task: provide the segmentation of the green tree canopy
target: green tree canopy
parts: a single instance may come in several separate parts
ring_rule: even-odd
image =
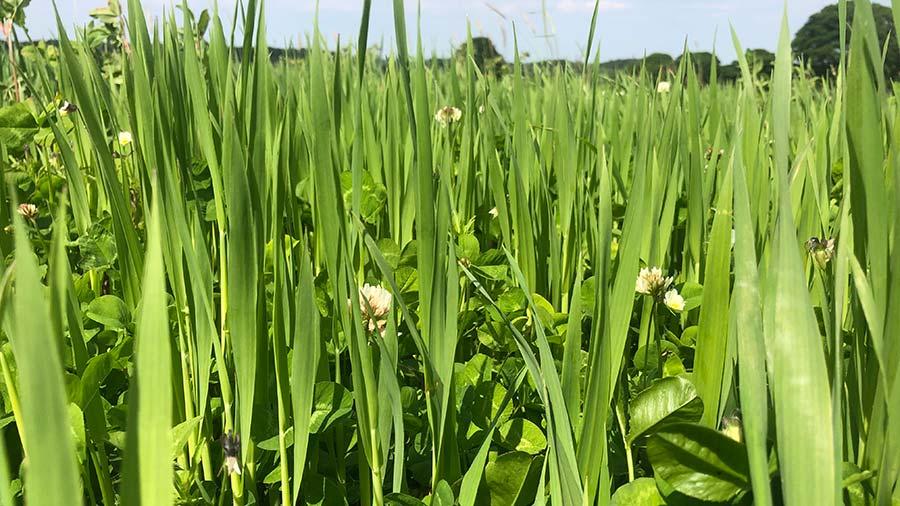
[[[505,64],[504,59],[495,47],[492,41],[487,37],[472,37],[473,55],[474,61],[481,71],[485,73],[498,72]],[[457,57],[465,58],[467,54],[467,46],[464,44],[457,49]]]
[[[797,33],[792,44],[793,49],[811,68],[816,75],[827,75],[839,66],[840,56],[840,27],[838,5],[834,4],[826,7],[817,13],[812,15],[806,23]],[[885,63],[885,75],[895,79],[900,73],[900,51],[894,31],[891,9],[883,5],[873,3],[872,7],[879,41],[883,48],[886,40],[889,40]],[[847,1],[847,43],[849,44],[854,8],[853,1]]]
[[[720,67],[721,63],[718,57],[709,52],[691,52],[690,54],[691,62],[698,78],[702,84],[707,84],[710,82],[711,74],[711,70],[713,66]],[[680,65],[685,55],[680,55],[675,61],[676,66]]]

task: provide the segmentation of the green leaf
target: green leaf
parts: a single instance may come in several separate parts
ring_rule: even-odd
[[[671,485],[678,492],[697,499],[718,502],[731,500],[741,493],[750,490],[749,473],[745,446],[712,429],[694,424],[676,424],[667,427],[651,436],[647,444],[647,453],[655,473]]]
[[[10,105],[0,108],[0,144],[4,144],[9,151],[14,152],[20,151],[26,144],[30,143],[40,129],[36,119],[28,106],[26,102],[17,102]]]
[[[88,318],[104,325],[111,329],[118,330],[125,329],[127,324],[131,322],[131,317],[127,306],[123,300],[114,295],[103,295],[91,301],[85,313]]]
[[[498,434],[499,444],[507,449],[519,451],[534,455],[543,451],[547,445],[546,437],[541,429],[533,422],[524,418],[517,417],[510,419],[500,426]]]
[[[653,478],[643,477],[624,485],[616,490],[611,499],[611,506],[665,506],[665,501],[660,494],[655,481]]]
[[[310,417],[309,432],[317,434],[326,430],[335,422],[349,415],[353,408],[353,398],[351,393],[341,385],[331,382],[318,382],[315,387],[312,417]]]
[[[425,503],[409,495],[401,493],[393,493],[385,495],[384,502],[385,506],[425,506]]]
[[[257,448],[268,451],[279,451],[279,436],[277,433],[276,435],[262,441],[257,444]],[[293,427],[289,427],[284,433],[285,445],[286,448],[292,446],[294,441],[294,434]]]
[[[89,359],[79,381],[75,396],[73,400],[81,409],[85,409],[88,404],[94,399],[101,385],[112,370],[113,362],[113,357],[111,353],[107,352],[93,357]]]
[[[489,494],[490,500],[489,504],[508,505],[516,505],[520,500],[524,503],[533,498],[537,483],[536,477],[540,473],[542,457],[535,458],[525,452],[510,452],[502,455],[492,462],[487,463],[484,474],[484,487]]]
[[[703,404],[693,384],[686,379],[679,377],[670,377],[658,381],[640,393],[630,403],[630,430],[627,438],[629,442],[633,442],[640,437],[651,434],[673,423],[698,422],[703,412]]]
[[[441,480],[433,492],[431,504],[433,506],[455,506],[455,500],[453,492],[446,480]]]
[[[185,421],[173,427],[171,432],[172,436],[172,459],[175,460],[182,451],[190,436],[200,425],[203,419],[203,416],[198,416]]]

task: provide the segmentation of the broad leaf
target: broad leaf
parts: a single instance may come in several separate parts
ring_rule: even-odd
[[[750,483],[746,447],[741,444],[714,430],[703,426],[692,424],[674,424],[648,438],[647,452],[656,475],[668,482],[676,491],[694,498],[707,501],[727,501],[750,489]]]
[[[659,381],[637,395],[631,403],[631,410],[630,431],[627,438],[631,443],[642,436],[651,434],[667,425],[684,422],[695,422],[699,420],[703,411],[703,404],[693,384],[686,379],[679,377],[670,377]]]

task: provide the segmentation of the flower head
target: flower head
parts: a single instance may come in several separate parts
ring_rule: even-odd
[[[450,124],[460,121],[462,114],[461,110],[452,106],[446,106],[439,109],[435,114],[435,119],[442,127],[446,127]]]
[[[706,160],[711,160],[713,156],[713,147],[709,146],[705,152],[705,156]],[[716,159],[717,161],[721,159],[724,155],[725,153],[724,149],[720,148],[717,152],[716,155]]]
[[[223,450],[226,472],[230,474],[233,473],[240,475],[241,473],[240,464],[238,459],[240,454],[240,436],[229,431],[222,436],[221,442]]]
[[[812,256],[819,268],[824,269],[827,264],[832,258],[834,256],[835,246],[835,239],[820,239],[816,237],[811,237],[806,243],[806,247],[808,251]]]
[[[23,203],[18,206],[17,211],[19,215],[28,220],[32,221],[37,218],[38,213],[38,209],[36,205],[29,203]]]
[[[377,330],[383,335],[387,321],[384,317],[390,310],[392,302],[392,296],[390,292],[377,285],[370,285],[367,283],[359,289],[359,304],[364,322],[370,332]]]
[[[635,291],[638,293],[652,296],[657,299],[661,298],[673,280],[671,277],[665,277],[659,267],[644,267],[640,272],[636,280]]]
[[[742,442],[742,422],[740,416],[740,412],[738,410],[730,416],[723,417],[722,422],[722,427],[720,431],[723,434],[737,442]]]
[[[123,131],[118,133],[118,143],[124,147],[129,145],[133,142],[133,138],[131,133],[127,131]]]
[[[657,93],[666,93],[670,92],[671,88],[671,83],[668,81],[660,81],[658,84],[657,89]]]
[[[664,304],[670,309],[675,312],[680,312],[684,310],[685,305],[684,298],[678,293],[676,289],[672,289],[667,291],[664,295],[663,300]]]
[[[496,219],[498,217],[499,213],[498,208],[496,207],[494,207],[488,211],[488,213],[491,217],[492,218]]]
[[[71,113],[75,112],[79,109],[75,105],[67,101],[63,101],[60,106],[58,110],[60,116],[64,117]]]

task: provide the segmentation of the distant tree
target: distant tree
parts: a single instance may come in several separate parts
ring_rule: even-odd
[[[662,72],[663,76],[668,70],[673,70],[674,64],[674,59],[670,55],[663,53],[653,53],[645,57],[644,62],[648,74],[654,77],[658,76]]]
[[[736,60],[731,63],[717,68],[717,77],[720,82],[735,82],[741,78],[741,72],[739,64]]]
[[[708,52],[694,52],[690,54],[692,64],[699,80],[703,84],[707,84],[710,82],[711,70],[714,63],[717,68],[721,65],[720,64],[719,58]],[[678,57],[675,61],[676,65],[680,65],[684,57],[684,55]]]
[[[770,78],[774,70],[775,54],[765,49],[748,49],[745,54],[751,71],[752,72],[757,75],[762,75]]]
[[[827,75],[839,66],[840,56],[840,34],[838,5],[834,4],[826,7],[817,13],[812,15],[806,23],[797,33],[792,43],[792,48],[811,68],[816,75]],[[888,40],[888,48],[884,67],[886,76],[894,78],[900,76],[900,51],[894,31],[891,8],[873,3],[872,8],[881,50]],[[854,2],[847,1],[847,43],[849,44],[854,8]]]
[[[472,37],[473,55],[473,59],[480,70],[484,73],[492,73],[497,72],[505,66],[505,61],[501,54],[497,51],[492,41],[487,37]],[[465,58],[467,54],[467,45],[464,44],[457,49],[457,57]]]

